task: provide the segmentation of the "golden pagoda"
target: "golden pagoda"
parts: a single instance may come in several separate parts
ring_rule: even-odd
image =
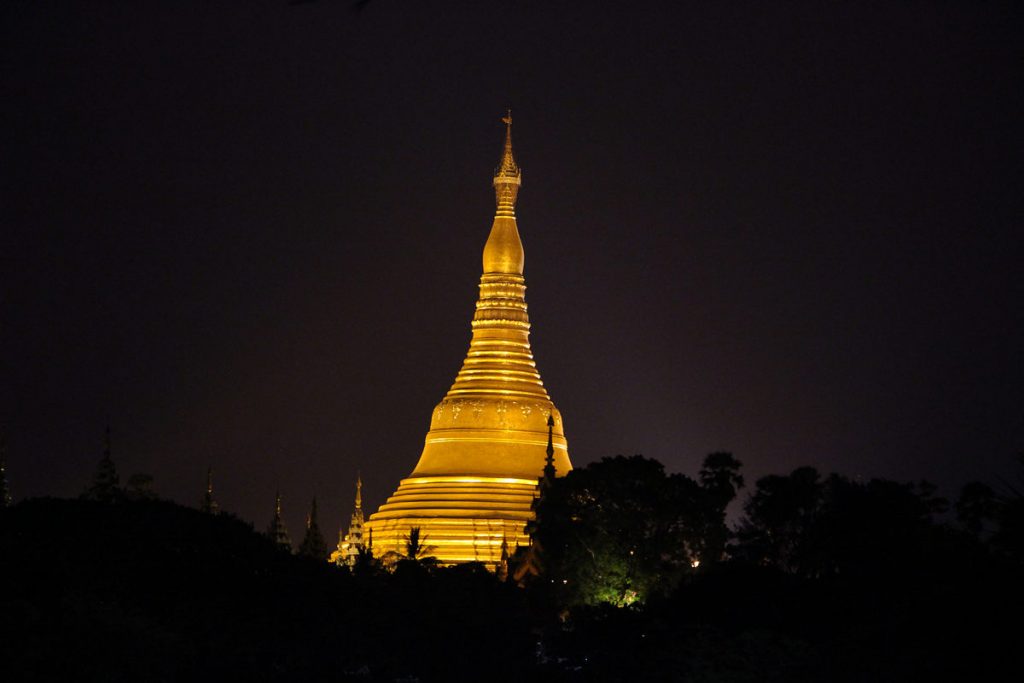
[[[532,504],[544,469],[549,438],[553,447],[553,465],[560,476],[571,470],[561,416],[549,397],[534,363],[529,341],[530,326],[525,299],[524,254],[514,212],[522,174],[513,157],[509,111],[503,153],[493,179],[497,209],[483,253],[483,267],[468,353],[452,387],[434,410],[422,453],[414,470],[367,523],[377,557],[393,552],[404,557],[411,529],[420,528],[420,541],[441,564],[480,561],[495,569],[501,561],[503,546],[513,549],[528,542],[525,526],[533,517]]]
[[[355,503],[347,533],[339,529],[339,539],[336,549],[329,557],[329,562],[340,566],[345,565],[351,567],[355,566],[360,553],[366,546],[363,533],[365,524],[362,507],[361,490],[362,485],[361,476],[357,475]]]

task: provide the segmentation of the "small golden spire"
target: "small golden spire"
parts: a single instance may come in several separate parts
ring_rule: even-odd
[[[506,124],[506,137],[501,161],[495,171],[493,182],[495,190],[498,215],[514,216],[514,211],[518,190],[521,184],[521,170],[517,165],[514,158],[511,137],[512,116],[510,108],[506,116],[502,118],[502,122]]]
[[[361,488],[362,484],[361,480],[361,476],[357,471],[357,489],[355,501],[355,506],[356,510],[361,509]]]

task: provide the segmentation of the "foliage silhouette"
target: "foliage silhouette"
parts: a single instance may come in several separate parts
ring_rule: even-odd
[[[710,560],[724,504],[739,490],[739,463],[714,453],[696,479],[666,474],[659,462],[640,457],[604,459],[557,480],[540,501],[545,572],[522,591],[475,563],[446,568],[423,564],[427,539],[416,535],[410,556],[388,573],[367,553],[351,571],[277,551],[271,540],[229,515],[209,515],[164,501],[28,500],[0,511],[0,571],[9,589],[0,592],[5,680],[382,680],[459,681],[466,680],[607,681],[636,680],[742,681],[987,680],[1014,663],[1017,631],[1002,625],[1024,611],[1020,571],[1020,499],[1011,488],[992,497],[976,486],[956,503],[959,518],[984,520],[983,530],[943,519],[944,502],[929,486],[878,480],[862,482],[805,469],[760,479],[746,500],[743,524],[725,559]],[[636,590],[638,599],[626,606],[626,590]]]
[[[809,577],[838,575],[891,573],[899,568],[914,567],[933,559],[926,554],[936,530],[933,516],[946,510],[947,501],[934,495],[934,487],[924,482],[915,485],[875,479],[863,484],[835,474],[822,481],[814,469],[804,467],[793,471],[788,477],[774,475],[762,478],[744,508],[746,514],[740,525],[735,555],[752,562],[778,567],[786,571]]]
[[[695,560],[705,567],[724,559],[727,544],[731,534],[726,522],[726,510],[744,484],[744,479],[740,472],[743,464],[729,452],[715,452],[706,456],[699,473],[699,479],[702,491],[702,504],[696,507],[696,511],[703,520],[703,526],[690,544],[696,548]]]
[[[130,476],[124,491],[125,497],[130,500],[154,500],[158,497],[154,490],[153,479],[151,475],[143,473],[137,473]]]
[[[743,480],[738,474],[740,463],[727,453],[709,455],[702,470],[702,484],[682,474],[667,475],[661,463],[641,456],[607,458],[570,472],[567,476],[555,480],[537,502],[537,522],[532,530],[543,551],[542,562],[560,600],[569,605],[608,603],[622,607],[672,590],[680,579],[704,560],[717,561],[724,551],[728,532],[725,522],[725,509]]]
[[[404,546],[405,554],[402,560],[431,564],[435,559],[429,555],[434,549],[434,547],[426,544],[428,537],[421,533],[421,527],[412,527],[409,532],[404,538]]]
[[[411,675],[423,680],[470,680],[499,661],[514,671],[532,667],[532,644],[523,592],[500,584],[486,569],[465,567],[424,572],[412,582],[397,574],[359,573],[277,551],[273,541],[228,514],[211,515],[163,501],[104,503],[36,498],[0,511],[0,573],[18,589],[0,594],[5,649],[4,680],[152,681],[203,680],[365,680],[360,670],[384,681]],[[488,678],[505,680],[500,672]]]

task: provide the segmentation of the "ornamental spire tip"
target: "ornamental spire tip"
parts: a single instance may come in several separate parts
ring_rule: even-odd
[[[507,115],[501,119],[506,126],[506,133],[503,153],[499,164],[495,171],[493,182],[495,190],[498,215],[514,216],[514,209],[519,187],[521,183],[521,170],[516,163],[514,158],[511,137],[512,116],[511,109],[507,109]]]

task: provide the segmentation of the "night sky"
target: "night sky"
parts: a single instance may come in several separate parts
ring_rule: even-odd
[[[571,457],[577,466],[614,454],[642,453],[692,476],[708,451],[729,450],[745,463],[747,480],[806,464],[855,477],[928,478],[951,497],[966,480],[1014,476],[1024,443],[1023,173],[1024,30],[1010,3],[708,3],[651,5],[550,2],[306,2],[241,0],[237,2],[5,3],[2,10],[3,186],[0,232],[0,426],[8,445],[8,475],[14,497],[77,495],[93,476],[108,422],[121,478],[149,472],[160,495],[196,506],[212,465],[220,505],[264,529],[271,516],[275,487],[282,491],[288,527],[297,541],[314,493],[329,542],[350,513],[356,470],[362,470],[366,507],[372,512],[417,463],[432,409],[452,383],[468,346],[482,250],[495,209],[490,177],[501,153],[504,108],[513,107],[515,150],[524,175],[517,211],[524,246],[534,354],[546,386],[564,416]]]

